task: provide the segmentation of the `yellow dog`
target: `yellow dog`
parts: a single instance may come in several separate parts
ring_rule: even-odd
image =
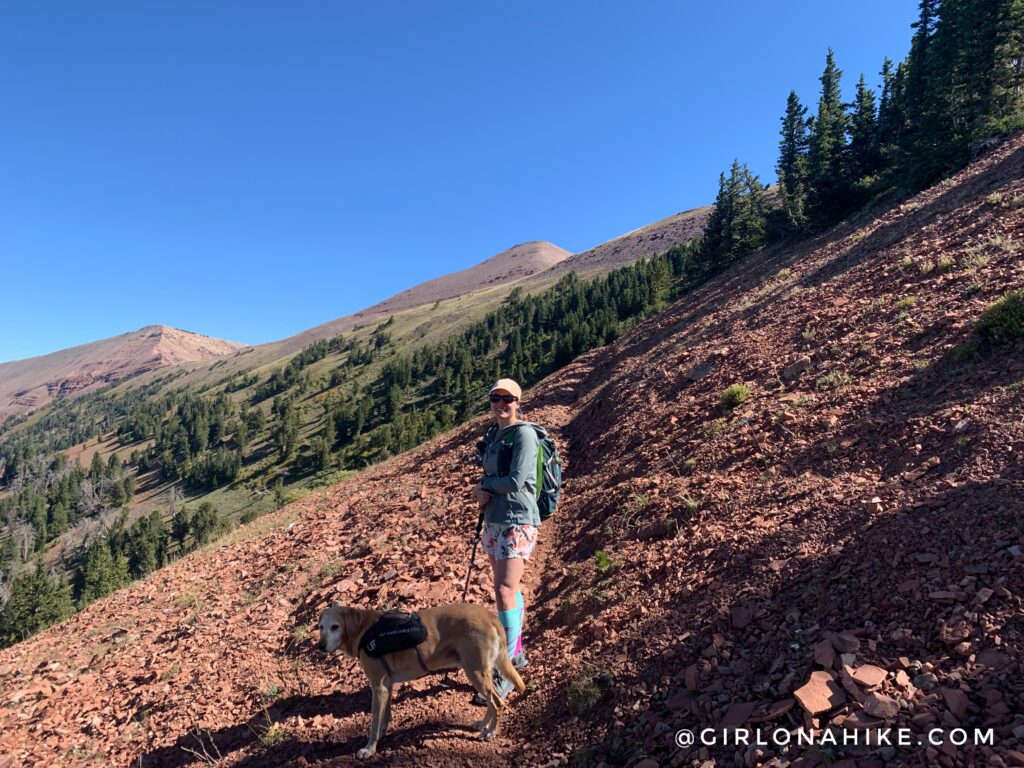
[[[372,695],[372,715],[368,744],[356,754],[363,760],[373,755],[390,719],[390,703],[393,684],[412,680],[433,672],[451,668],[461,668],[487,703],[487,713],[472,726],[479,729],[481,738],[489,740],[496,736],[504,704],[493,688],[491,669],[495,668],[522,693],[526,686],[508,658],[504,630],[495,616],[483,606],[463,603],[444,605],[419,611],[419,615],[427,632],[426,640],[415,648],[387,655],[379,660],[359,649],[362,636],[384,612],[332,605],[320,616],[318,649],[330,653],[340,648],[344,654],[358,659],[369,681]]]

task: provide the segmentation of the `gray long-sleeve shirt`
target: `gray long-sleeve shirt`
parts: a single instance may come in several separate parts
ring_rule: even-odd
[[[485,522],[501,525],[541,525],[536,499],[538,446],[537,433],[531,425],[521,422],[496,432],[486,446],[482,458],[482,463],[485,474],[481,482],[482,488],[494,494],[485,511]],[[511,460],[508,474],[499,475],[499,457],[501,452],[509,450],[501,445],[509,434],[512,434]]]

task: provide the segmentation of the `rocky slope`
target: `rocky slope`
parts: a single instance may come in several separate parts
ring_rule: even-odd
[[[666,251],[675,245],[692,241],[701,236],[713,206],[706,206],[674,214],[637,229],[565,259],[552,267],[549,272],[556,274],[566,274],[572,271],[584,274],[596,271],[607,271]]]
[[[402,686],[377,765],[610,765],[1024,765],[1021,662],[1024,582],[1024,396],[1024,343],[972,357],[957,353],[982,309],[1024,278],[1024,137],[1016,138],[952,179],[879,216],[864,215],[811,242],[748,259],[610,346],[589,354],[526,393],[531,418],[554,427],[569,460],[564,500],[527,572],[527,693],[511,698],[504,736],[491,745],[476,741],[467,725],[479,716],[461,673]],[[0,654],[0,764],[79,764],[103,757],[115,765],[354,765],[369,724],[369,694],[353,662],[316,655],[310,623],[327,603],[422,606],[459,599],[473,522],[468,491],[476,473],[466,457],[479,421],[291,505],[35,637]],[[759,723],[770,727],[899,725],[921,734],[934,727],[993,727],[994,745],[870,749],[731,747],[677,749],[675,730]],[[750,397],[726,414],[718,400],[726,386],[749,386]],[[477,558],[470,599],[489,602],[489,582]]]
[[[0,421],[13,414],[42,407],[57,397],[78,395],[114,381],[148,371],[184,363],[213,359],[244,349],[246,345],[158,325],[151,325],[132,332],[42,356],[4,363],[0,363]]]

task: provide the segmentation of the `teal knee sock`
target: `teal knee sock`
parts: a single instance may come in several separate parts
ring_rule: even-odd
[[[505,611],[499,611],[498,616],[499,620],[505,630],[507,651],[510,658],[515,654],[515,650],[520,639],[521,632],[520,614],[518,608]]]
[[[514,654],[518,654],[522,652],[522,632],[525,625],[525,608],[523,598],[521,592],[516,592],[516,605],[519,612],[519,635],[516,646],[514,650]]]

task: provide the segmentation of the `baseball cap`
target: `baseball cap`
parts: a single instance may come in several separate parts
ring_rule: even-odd
[[[504,378],[506,379],[499,379],[491,388],[489,393],[493,393],[497,390],[503,390],[507,392],[518,399],[521,398],[522,391],[520,385],[512,379]]]

